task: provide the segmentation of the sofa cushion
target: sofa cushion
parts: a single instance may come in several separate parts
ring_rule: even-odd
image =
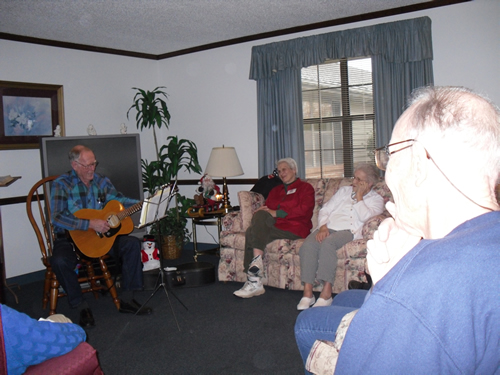
[[[312,222],[312,230],[315,230],[317,226],[318,216],[319,211],[323,205],[326,188],[326,181],[323,179],[306,179],[305,181],[311,184],[315,192],[315,206],[313,211],[313,215],[311,220]]]
[[[382,221],[391,216],[386,209],[382,214],[378,215],[375,216],[367,220],[363,226],[362,231],[362,238],[365,240],[369,240],[373,239],[374,234],[377,229]]]
[[[390,190],[383,179],[376,184],[372,189],[380,195],[381,195],[384,200],[384,203],[387,203],[389,201],[394,202],[392,194]]]

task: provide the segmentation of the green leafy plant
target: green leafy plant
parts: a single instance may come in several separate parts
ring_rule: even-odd
[[[174,207],[167,210],[167,215],[163,219],[159,221],[159,232],[158,234],[157,226],[153,225],[150,233],[154,235],[160,234],[164,236],[173,235],[176,239],[177,245],[180,246],[184,243],[188,242],[190,238],[188,230],[186,226],[187,224],[187,218],[183,216],[178,217],[178,210]]]
[[[167,93],[161,90],[165,86],[155,87],[154,91],[147,91],[133,87],[133,89],[137,91],[133,99],[133,103],[127,112],[127,119],[129,118],[129,114],[132,109],[137,110],[136,119],[137,129],[141,130],[152,128],[153,132],[155,148],[157,156],[159,153],[155,127],[159,129],[164,125],[168,130],[171,116],[166,103],[166,99],[168,99]]]
[[[176,196],[177,205],[167,210],[167,214],[163,219],[159,221],[159,234],[166,236],[171,235],[175,236],[179,247],[180,246],[190,240],[189,232],[186,227],[187,223],[187,210],[194,204],[194,200],[178,194]],[[150,233],[155,235],[158,234],[157,226],[153,226]]]
[[[191,141],[183,139],[179,140],[177,136],[168,136],[166,145],[161,146],[157,161],[148,162],[147,160],[142,160],[142,174],[144,190],[152,194],[160,187],[172,181],[177,181],[179,171],[183,168],[190,172],[201,173],[202,170],[198,160],[196,145]],[[160,233],[163,235],[175,235],[183,239],[184,243],[188,239],[186,226],[187,222],[186,214],[188,208],[194,205],[194,200],[185,197],[179,194],[175,194],[175,206],[169,210],[169,213],[166,218],[160,221]],[[170,215],[175,212],[175,217]],[[181,230],[183,227],[185,231]]]
[[[178,177],[178,173],[184,168],[188,171],[200,174],[202,170],[198,160],[197,147],[194,142],[184,139],[179,140],[177,136],[168,136],[166,144],[161,147],[157,156],[157,160],[149,162],[143,159],[141,162],[142,168],[142,175],[144,191],[152,194],[160,187],[172,181],[176,181]]]
[[[138,130],[153,128],[156,156],[156,160],[150,162],[146,159],[141,160],[143,185],[144,193],[154,194],[158,188],[173,181],[177,181],[178,174],[184,167],[187,171],[200,174],[202,170],[198,160],[197,147],[194,142],[174,136],[167,137],[167,143],[158,148],[155,126],[159,129],[163,126],[168,129],[171,117],[166,104],[167,94],[161,90],[165,86],[160,86],[151,91],[134,88],[137,92],[134,97],[133,102],[127,113],[127,119],[132,108],[137,111],[136,120]],[[189,240],[187,226],[187,209],[194,204],[194,200],[185,197],[177,193],[174,200],[175,204],[169,209],[165,218],[160,221],[159,226],[161,235],[175,235],[181,243]],[[156,232],[156,226],[152,227],[152,233]]]
[[[164,173],[166,178],[169,180],[177,180],[178,173],[183,168],[190,172],[192,172],[200,174],[202,170],[198,160],[197,147],[194,142],[184,139],[179,140],[177,136],[169,136],[167,139],[167,144],[162,146],[160,149],[160,160],[165,167]]]

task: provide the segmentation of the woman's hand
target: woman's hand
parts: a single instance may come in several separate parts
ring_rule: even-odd
[[[268,212],[272,217],[276,217],[276,210],[273,210],[264,205],[264,206],[259,207],[257,210],[257,211],[261,211],[262,210]]]
[[[328,237],[330,233],[326,225],[326,224],[322,226],[321,226],[316,235],[316,240],[320,243],[327,237]]]
[[[357,186],[354,186],[353,189],[356,195],[356,200],[359,202],[363,200],[364,195],[366,195],[371,189],[371,187],[369,183],[365,181],[361,181],[361,179],[357,184]]]

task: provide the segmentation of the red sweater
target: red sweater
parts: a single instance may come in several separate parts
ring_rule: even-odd
[[[285,188],[285,184],[277,186],[271,190],[266,201],[266,206],[273,210],[281,210],[287,213],[285,218],[276,217],[275,227],[291,232],[303,238],[308,236],[312,227],[311,219],[313,214],[313,210],[315,205],[315,193],[313,188],[308,182],[303,182],[298,178]]]

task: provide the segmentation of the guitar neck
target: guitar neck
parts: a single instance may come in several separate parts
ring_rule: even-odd
[[[118,213],[117,215],[120,221],[121,221],[125,218],[133,214],[141,209],[143,205],[143,202],[138,202],[132,206]]]

